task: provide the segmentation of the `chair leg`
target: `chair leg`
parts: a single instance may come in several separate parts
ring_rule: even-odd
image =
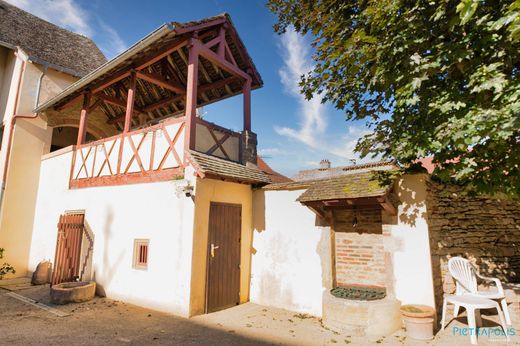
[[[502,308],[505,318],[506,324],[508,325],[512,325],[508,309],[507,303],[505,298],[501,300],[501,304]]]
[[[441,324],[441,330],[444,330],[445,326],[446,313],[447,307],[447,300],[448,299],[444,298],[443,303],[442,315]]]
[[[483,323],[482,325],[482,320],[480,310],[475,310],[475,317],[476,323],[476,327],[482,327]]]
[[[459,310],[460,306],[456,304],[454,306],[453,313],[453,317],[456,318],[458,316],[459,312]]]
[[[468,323],[470,330],[470,338],[471,344],[476,345],[477,345],[477,329],[475,319],[475,309],[466,307],[466,311],[467,315]]]
[[[500,321],[502,327],[506,336],[506,340],[509,341],[509,337],[507,328],[506,323],[504,317],[504,316],[497,303],[497,311]]]

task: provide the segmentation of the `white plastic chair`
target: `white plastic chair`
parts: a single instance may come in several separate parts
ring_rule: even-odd
[[[511,325],[511,321],[502,285],[499,279],[486,277],[480,275],[476,268],[472,265],[470,261],[461,257],[453,257],[448,262],[448,268],[451,275],[456,280],[456,295],[467,295],[485,298],[500,301],[507,325]],[[477,278],[487,281],[493,281],[497,287],[497,291],[478,291]],[[460,305],[455,304],[454,309],[454,317],[458,316]]]

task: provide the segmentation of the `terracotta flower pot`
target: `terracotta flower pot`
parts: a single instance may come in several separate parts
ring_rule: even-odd
[[[404,305],[399,308],[404,322],[408,337],[418,340],[431,340],[433,337],[433,330],[434,318],[433,320],[434,311],[432,307],[421,305]]]

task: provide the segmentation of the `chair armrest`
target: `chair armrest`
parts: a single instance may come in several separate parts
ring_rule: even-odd
[[[503,291],[503,288],[500,280],[496,278],[486,277],[485,277],[479,274],[481,273],[476,272],[476,275],[481,279],[487,281],[493,281],[497,287],[499,293],[501,294],[505,293]]]

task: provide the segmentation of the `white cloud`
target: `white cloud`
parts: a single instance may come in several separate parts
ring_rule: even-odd
[[[100,49],[109,57],[113,57],[123,52],[127,48],[126,43],[122,40],[117,31],[99,19],[99,25],[103,30],[106,37],[106,41],[104,43],[100,43]]]
[[[328,117],[326,105],[321,103],[321,98],[316,96],[308,100],[301,94],[299,84],[301,77],[313,68],[313,63],[309,49],[310,43],[292,29],[289,29],[281,38],[280,46],[282,56],[285,62],[283,67],[279,71],[280,79],[286,91],[298,101],[299,128],[295,128],[275,126],[275,130],[278,134],[300,142],[308,147],[302,149],[309,155],[309,149],[315,152],[313,156],[321,155],[323,159],[330,155],[334,156],[338,163],[348,163],[355,159],[359,159],[359,155],[353,151],[359,138],[370,131],[365,127],[352,125],[348,127],[343,135],[331,136],[328,126]]]
[[[288,30],[282,37],[282,48],[285,64],[279,71],[280,78],[282,83],[289,94],[298,99],[300,118],[300,128],[296,129],[285,127],[275,127],[277,133],[300,141],[312,147],[320,146],[316,138],[323,134],[327,127],[326,109],[317,96],[308,101],[300,92],[299,83],[302,76],[311,70],[312,66],[308,46],[303,37],[293,30]]]
[[[76,0],[5,0],[9,3],[52,23],[76,33],[83,35],[96,40],[101,50],[110,58],[124,50],[126,45],[119,35],[116,30],[101,21],[95,14],[81,7]]]
[[[267,156],[276,155],[282,153],[282,151],[278,148],[274,147],[276,148],[262,148],[258,150],[258,155],[261,156]]]

